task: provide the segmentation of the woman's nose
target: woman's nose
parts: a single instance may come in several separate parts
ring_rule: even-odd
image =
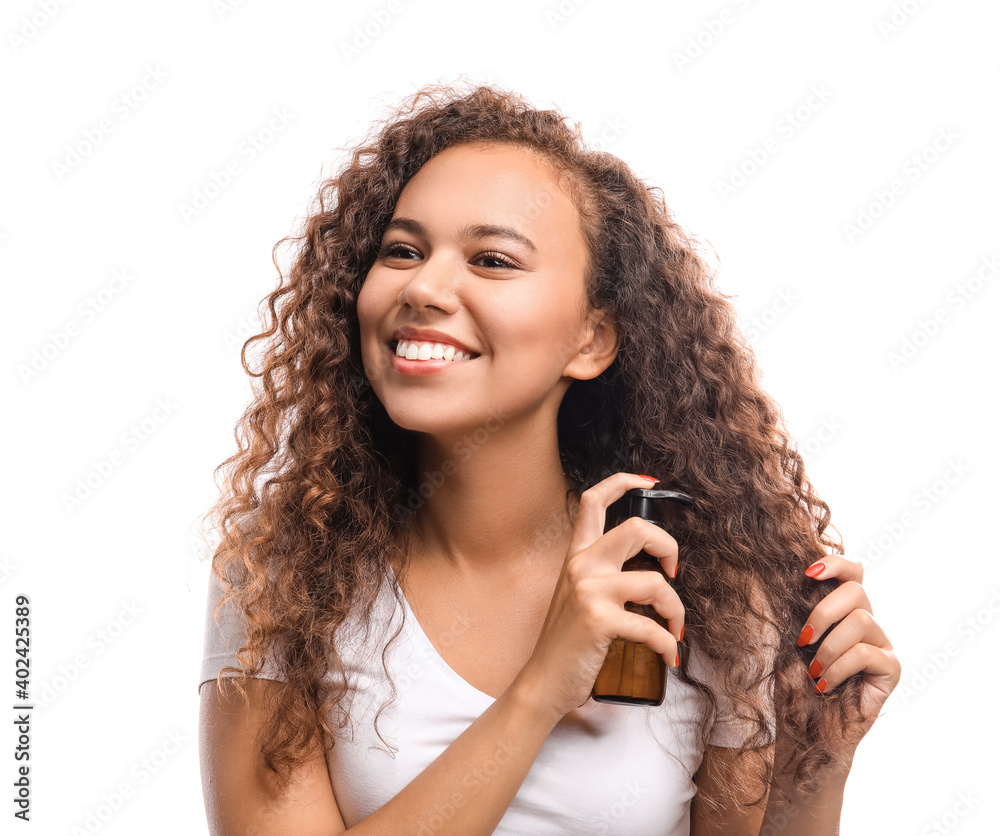
[[[456,280],[459,268],[442,255],[428,259],[418,267],[409,271],[409,277],[401,289],[397,297],[397,302],[402,305],[408,305],[415,309],[434,307],[447,312],[453,312],[457,306]]]

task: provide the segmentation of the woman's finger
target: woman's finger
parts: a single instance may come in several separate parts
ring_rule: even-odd
[[[862,609],[856,609],[841,620],[830,632],[820,645],[809,666],[808,673],[811,678],[818,679],[842,656],[856,644],[863,643],[891,651],[892,645],[882,628],[875,620],[869,611]]]
[[[809,566],[805,571],[808,576],[817,580],[836,579],[843,581],[854,581],[860,584],[863,580],[864,569],[861,562],[851,560],[839,555],[831,554]]]
[[[679,546],[674,537],[664,529],[653,522],[637,517],[629,517],[610,530],[604,536],[602,553],[614,561],[616,568],[620,569],[625,562],[642,551],[658,559],[666,575],[671,578],[676,577],[679,555]]]
[[[565,568],[570,580],[577,580],[597,574],[604,574],[611,570],[621,570],[625,563],[641,551],[659,560],[664,573],[671,578],[676,577],[679,555],[677,541],[664,529],[653,522],[636,517],[630,517],[612,528],[597,541],[578,553],[568,556]]]
[[[872,608],[864,588],[857,582],[847,581],[822,598],[809,615],[805,624],[801,629],[797,642],[799,648],[813,643],[823,635],[826,630],[855,610],[862,609],[872,614]]]
[[[626,491],[637,488],[649,488],[657,483],[654,479],[631,473],[619,472],[599,482],[581,493],[573,528],[568,555],[573,555],[592,545],[604,534],[607,507],[624,495]]]
[[[642,644],[660,656],[668,667],[679,667],[679,651],[676,637],[670,633],[664,630],[651,619],[640,614],[624,611],[621,616],[623,638]]]
[[[650,571],[630,571],[607,576],[596,577],[591,582],[600,584],[604,590],[617,604],[623,606],[627,600],[636,604],[652,606],[667,624],[666,629],[677,641],[681,640],[684,624],[684,607],[677,593],[659,573]]]
[[[895,654],[890,650],[865,643],[857,643],[833,662],[816,684],[814,689],[819,693],[826,693],[834,689],[850,676],[864,671],[866,681],[887,697],[895,687],[900,678],[901,666]]]

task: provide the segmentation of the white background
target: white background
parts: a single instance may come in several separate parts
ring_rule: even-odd
[[[770,390],[807,458],[808,476],[830,507],[849,556],[869,558],[865,586],[903,664],[903,680],[857,755],[844,806],[844,833],[995,833],[998,730],[996,707],[1000,567],[992,529],[997,512],[996,371],[998,220],[998,6],[987,2],[785,2],[476,4],[422,0],[362,4],[233,2],[15,2],[0,13],[4,130],[0,263],[4,274],[7,468],[0,574],[7,653],[0,705],[12,706],[14,595],[28,594],[32,603],[32,821],[10,833],[205,834],[197,748],[197,693],[207,575],[196,522],[217,496],[211,471],[234,450],[233,426],[251,393],[238,348],[256,325],[256,305],[277,283],[270,247],[299,226],[319,183],[386,109],[433,81],[495,82],[566,114],[664,193],[677,218],[719,254],[718,286],[737,304]],[[12,722],[0,719],[1,828],[7,833],[14,771]],[[234,160],[240,169],[224,189],[211,190],[212,176]],[[200,191],[215,195],[197,215],[181,213]],[[80,502],[67,501],[87,478],[101,484]],[[250,160],[243,143],[256,135],[262,149]],[[277,134],[265,131],[276,112],[286,114]],[[129,796],[112,812],[109,802],[125,785]]]

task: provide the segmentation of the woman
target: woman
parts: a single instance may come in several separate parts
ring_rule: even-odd
[[[222,539],[213,561],[222,621],[208,621],[201,691],[203,780],[213,834],[446,833],[835,833],[854,749],[899,679],[899,665],[860,585],[862,568],[826,535],[829,507],[815,495],[736,326],[734,312],[660,197],[610,154],[587,151],[563,117],[488,86],[468,93],[442,87],[422,91],[323,185],[288,280],[269,296],[270,324],[261,372],[264,384],[242,420],[243,437],[217,511]],[[666,700],[655,708],[598,703],[588,696],[614,637],[645,643],[669,665]],[[634,516],[604,532],[607,508],[625,492],[659,482],[696,498],[666,529]],[[665,573],[619,571],[641,549],[658,558]],[[668,627],[624,608],[625,601],[652,604]]]

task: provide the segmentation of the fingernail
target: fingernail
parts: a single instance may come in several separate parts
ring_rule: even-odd
[[[827,686],[827,682],[825,678],[818,681],[815,686],[815,691],[820,694],[824,693]]]
[[[826,568],[825,564],[821,562],[818,562],[813,564],[804,571],[806,575],[814,578],[821,574]]]
[[[818,659],[814,659],[808,669],[808,674],[811,678],[815,679],[819,676],[822,671],[823,667],[822,663]]]
[[[802,630],[797,640],[797,646],[802,647],[808,645],[812,639],[815,633],[814,627],[810,624],[807,624]]]
[[[654,482],[660,481],[656,478],[649,476],[640,474],[636,474],[638,475],[642,478],[647,479]]]
[[[685,632],[685,627],[683,624],[681,630],[680,634],[679,641],[683,641]]]

